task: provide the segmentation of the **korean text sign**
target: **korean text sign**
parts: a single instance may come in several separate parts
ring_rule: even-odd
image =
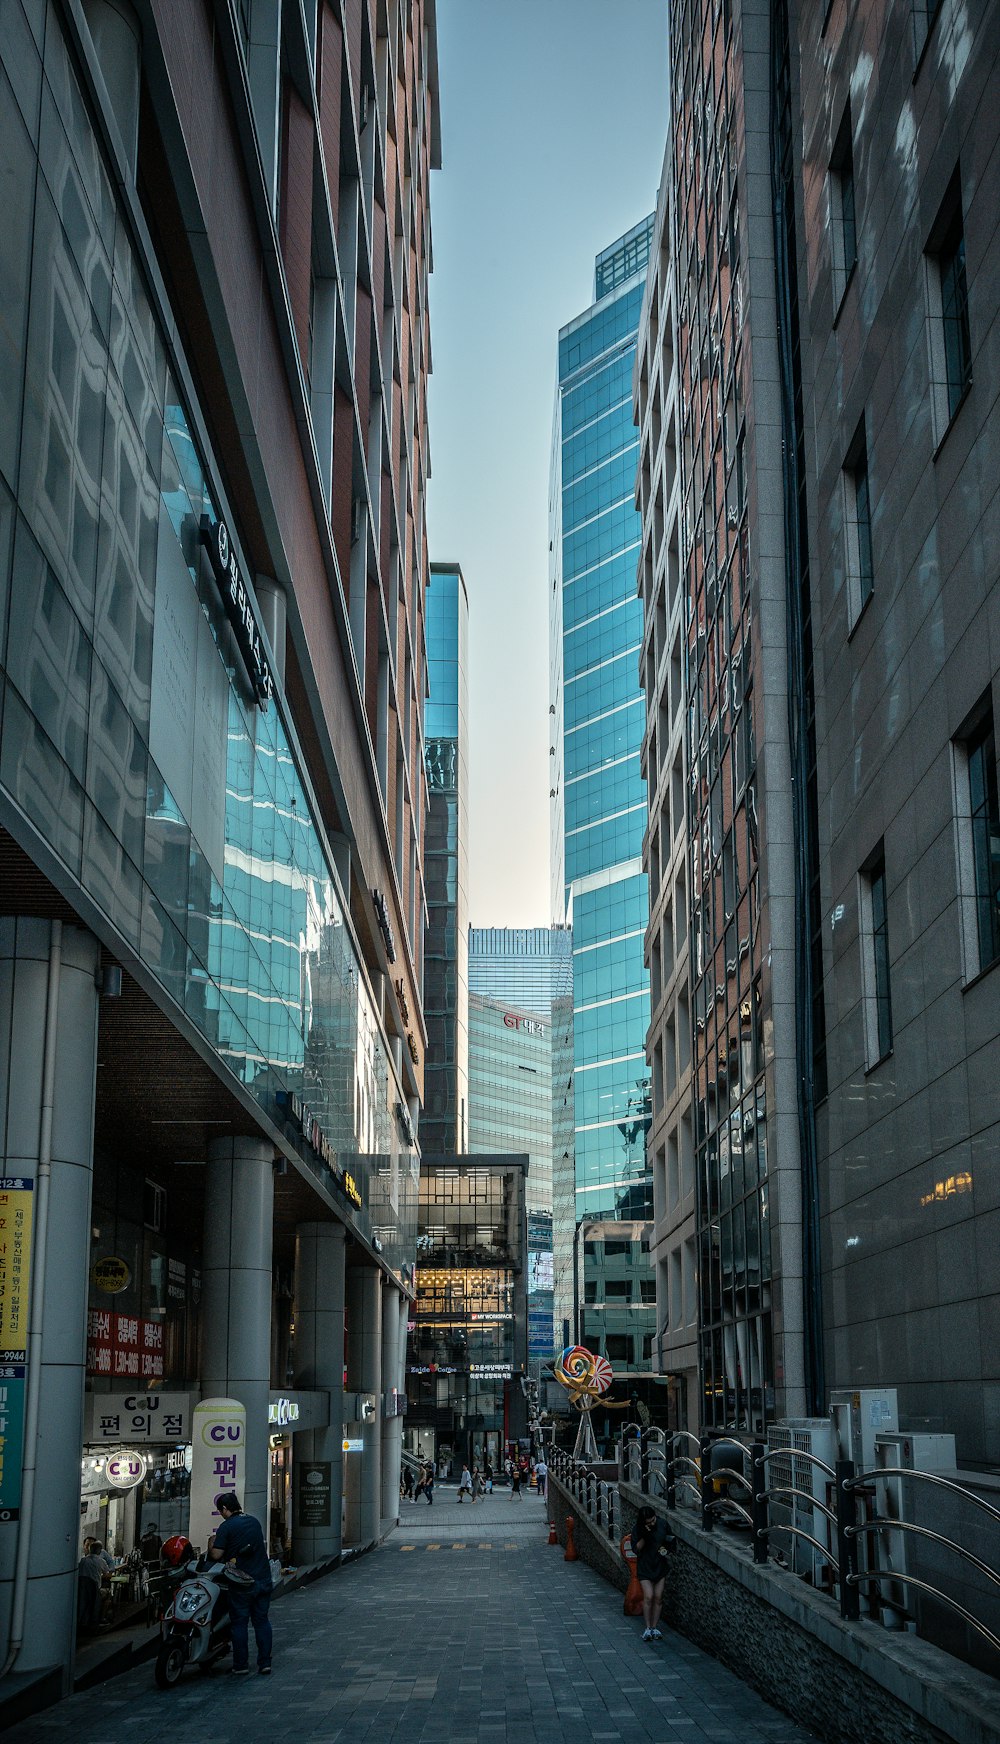
[[[235,1491],[242,1505],[245,1493],[246,1409],[239,1401],[226,1398],[200,1400],[193,1412],[189,1539],[203,1551],[222,1518],[215,1506],[216,1495],[228,1490]]]

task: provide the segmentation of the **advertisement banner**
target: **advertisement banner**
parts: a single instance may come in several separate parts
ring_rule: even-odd
[[[202,1552],[222,1518],[215,1506],[215,1497],[223,1491],[234,1489],[242,1505],[245,1491],[246,1412],[242,1402],[225,1398],[200,1400],[193,1412],[189,1539]]]
[[[164,1322],[144,1319],[109,1309],[90,1309],[87,1318],[87,1371],[89,1375],[109,1379],[118,1378],[138,1384],[155,1384],[162,1379],[164,1371]]]
[[[331,1462],[326,1462],[302,1463],[300,1470],[300,1482],[297,1495],[297,1526],[302,1527],[325,1527],[331,1525]]]
[[[33,1181],[30,1177],[0,1178],[0,1353],[24,1352],[26,1348],[30,1272]]]
[[[18,1520],[21,1495],[21,1481],[26,1368],[24,1364],[1,1364],[0,1369],[0,1523]]]

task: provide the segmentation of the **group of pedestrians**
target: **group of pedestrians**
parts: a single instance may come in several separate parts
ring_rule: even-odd
[[[433,1505],[433,1497],[435,1477],[435,1466],[431,1460],[419,1465],[419,1476],[415,1479],[413,1469],[408,1464],[404,1464],[401,1473],[400,1490],[402,1498],[414,1504],[422,1494],[429,1505]]]

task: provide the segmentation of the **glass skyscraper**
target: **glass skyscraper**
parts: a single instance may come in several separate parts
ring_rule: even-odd
[[[561,1331],[553,1328],[553,1155],[558,1143],[559,1152],[572,1148],[572,1132],[564,1133],[567,1072],[563,1039],[571,1025],[572,975],[572,937],[565,926],[522,929],[502,928],[469,929],[469,1058],[470,1150],[475,1153],[524,1152],[530,1157],[526,1189],[528,1258],[527,1268],[529,1361],[539,1362],[551,1357]]]
[[[428,917],[425,944],[424,1008],[427,1034],[424,1104],[420,1125],[421,1150],[424,1156],[465,1152],[468,1138],[468,909],[467,905],[468,811],[468,599],[459,564],[430,564],[431,580],[426,599],[427,662],[429,693],[425,708],[425,761],[429,802],[425,844],[425,874]]]
[[[574,1156],[557,1158],[554,1186],[557,1321],[576,1323],[574,1246],[581,1224],[610,1219],[640,1220],[652,1216],[652,1178],[646,1147],[650,1105],[645,1043],[649,1017],[649,984],[642,945],[648,916],[648,886],[641,859],[647,796],[639,759],[645,708],[639,678],[643,607],[635,592],[641,521],[634,504],[638,443],[632,412],[632,376],[653,221],[650,216],[597,256],[593,304],[561,330],[550,493],[552,716],[553,911],[573,924],[573,1020]],[[612,1357],[623,1369],[647,1368],[656,1311],[649,1307],[638,1315],[625,1346],[616,1338]],[[587,1314],[588,1344],[605,1349],[597,1317]]]

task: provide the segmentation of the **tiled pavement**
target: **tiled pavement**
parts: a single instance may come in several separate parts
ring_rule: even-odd
[[[401,1527],[383,1547],[274,1606],[275,1654],[273,1677],[235,1682],[220,1670],[206,1677],[188,1673],[176,1691],[160,1693],[148,1664],[62,1704],[7,1734],[13,1744],[150,1744],[196,1737],[208,1744],[247,1744],[260,1738],[289,1736],[296,1744],[383,1744],[576,1744],[581,1741],[651,1740],[658,1744],[806,1744],[807,1735],[709,1657],[669,1631],[661,1644],[641,1643],[641,1622],[623,1617],[621,1595],[581,1562],[567,1565],[560,1549],[546,1545],[545,1509],[533,1494],[520,1505],[501,1494],[472,1509],[441,1489],[433,1506],[404,1507]]]

